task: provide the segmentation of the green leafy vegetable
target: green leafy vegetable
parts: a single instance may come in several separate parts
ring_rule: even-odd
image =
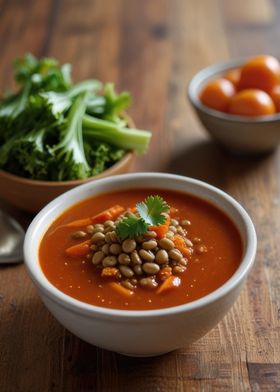
[[[151,136],[150,132],[131,128],[125,128],[118,125],[114,123],[91,116],[85,115],[83,121],[84,130],[84,134],[85,140],[91,143],[96,140],[106,142],[120,148],[127,150],[134,150],[139,154],[143,154],[147,151],[149,144]]]
[[[70,178],[74,179],[87,178],[90,174],[90,168],[85,155],[82,131],[82,120],[86,109],[87,99],[87,93],[81,93],[75,100],[69,112],[65,124],[61,133],[62,135],[60,142],[50,149],[51,155],[50,166],[54,167],[51,173],[55,173],[55,178],[61,181]]]
[[[145,233],[148,229],[148,225],[142,218],[138,218],[134,215],[130,215],[126,217],[117,225],[116,230],[118,237],[123,240],[126,238],[134,238]]]
[[[117,94],[112,83],[108,83],[104,87],[100,81],[94,80],[86,80],[74,85],[71,80],[70,74],[71,68],[69,64],[60,66],[57,60],[52,58],[37,59],[32,54],[27,54],[21,58],[16,60],[14,65],[15,79],[19,86],[19,90],[0,99],[0,168],[18,175],[34,179],[58,181],[81,179],[101,173],[123,157],[127,150],[134,150],[141,155],[147,150],[151,136],[151,132],[128,128],[122,112],[132,103],[130,93],[124,92]]]
[[[160,196],[156,195],[157,196],[148,196],[143,202],[136,204],[136,208],[139,215],[139,217],[131,214],[126,217],[117,225],[116,230],[118,236],[122,241],[126,238],[134,238],[145,233],[148,230],[149,226],[158,226],[164,224],[166,221],[166,217],[164,213],[168,212],[170,208],[168,205]]]
[[[137,210],[140,216],[147,224],[155,226],[163,224],[167,218],[162,214],[169,211],[169,207],[165,201],[160,196],[156,195],[157,196],[149,196],[144,200],[146,201],[136,204]]]

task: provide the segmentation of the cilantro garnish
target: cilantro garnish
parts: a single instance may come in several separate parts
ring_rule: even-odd
[[[136,204],[137,211],[139,215],[139,217],[131,214],[126,217],[117,225],[116,230],[118,237],[122,240],[129,238],[134,238],[145,233],[149,229],[149,225],[158,226],[164,224],[166,220],[166,216],[163,214],[169,211],[169,206],[160,196],[156,195],[157,196],[149,196],[142,202]]]

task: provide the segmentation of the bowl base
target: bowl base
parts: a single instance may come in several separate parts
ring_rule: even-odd
[[[173,351],[173,350],[171,351],[156,353],[140,354],[135,354],[120,352],[118,352],[118,354],[123,355],[129,357],[142,358],[162,356],[163,355],[168,354],[168,353]]]

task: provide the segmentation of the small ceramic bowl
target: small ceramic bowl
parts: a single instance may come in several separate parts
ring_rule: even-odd
[[[223,317],[235,301],[242,287],[246,277],[254,261],[256,250],[256,236],[254,227],[248,215],[238,202],[222,191],[212,186],[197,180],[176,175],[153,173],[138,173],[121,175],[90,182],[74,189],[60,196],[49,204],[35,217],[28,230],[25,238],[24,249],[25,264],[29,274],[46,306],[53,315],[63,326],[82,339],[94,345],[110,350],[132,356],[152,356],[161,354],[171,351],[195,341],[212,329]],[[156,310],[135,311],[111,309],[95,306],[82,302],[67,295],[60,291],[47,280],[40,267],[38,256],[38,249],[42,237],[54,219],[66,209],[76,203],[93,195],[117,190],[147,188],[181,191],[194,195],[210,202],[226,213],[232,220],[238,229],[242,238],[244,247],[243,255],[240,265],[232,277],[223,285],[208,295],[197,300],[183,305]]]
[[[0,169],[0,197],[9,203],[18,208],[29,212],[36,213],[48,203],[61,194],[75,187],[85,183],[94,181],[98,179],[114,175],[126,173],[131,169],[134,159],[134,153],[129,152],[119,161],[111,167],[100,174],[83,180],[61,181],[43,181],[28,179],[11,174]]]
[[[66,181],[44,181],[29,179],[23,177],[17,176],[2,170],[0,170],[0,198],[6,201],[10,204],[18,208],[32,213],[36,213],[48,203],[61,194],[75,187],[91,181],[106,177],[129,172],[132,168],[135,157],[134,152],[128,152],[124,157],[109,168],[103,172],[93,177],[90,177],[86,179]],[[126,113],[124,116],[130,128],[136,127],[133,121]]]
[[[268,152],[276,148],[280,142],[280,114],[265,116],[259,116],[254,118],[242,116],[231,115],[211,109],[202,104],[199,98],[199,93],[204,85],[209,81],[223,75],[228,71],[243,65],[246,59],[239,59],[219,64],[215,64],[207,67],[198,72],[192,79],[188,88],[188,97],[198,116],[205,128],[214,139],[229,150],[235,152],[249,154],[260,154]]]

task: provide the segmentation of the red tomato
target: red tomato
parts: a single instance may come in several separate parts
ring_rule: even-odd
[[[270,95],[275,105],[277,113],[278,112],[280,112],[280,85],[278,85],[274,87],[270,93]]]
[[[216,110],[225,112],[228,108],[229,103],[231,99],[235,93],[235,89],[232,83],[226,79],[220,78],[215,80],[208,82],[203,88],[200,94],[200,99],[203,104],[208,107]]]
[[[274,87],[276,85],[280,83],[280,63],[275,57],[266,55],[261,55],[255,57],[251,59],[246,63],[244,65],[241,70],[239,89],[255,88],[263,90],[269,93]]]
[[[224,76],[224,78],[230,81],[235,87],[237,90],[239,87],[240,78],[241,72],[241,68],[236,68],[227,72]]]
[[[273,102],[271,97],[265,92],[261,90],[255,89],[246,89],[237,93],[232,99],[229,106],[229,113],[232,114],[244,116],[254,116],[271,115],[276,112],[275,106]]]

